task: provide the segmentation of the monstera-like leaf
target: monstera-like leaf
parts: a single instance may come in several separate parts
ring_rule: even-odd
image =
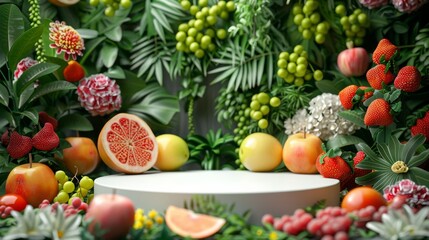
[[[372,185],[373,188],[381,192],[386,187],[404,179],[409,179],[420,185],[424,185],[429,187],[429,172],[417,167],[425,162],[429,157],[429,149],[425,149],[417,155],[416,152],[418,149],[422,148],[426,138],[422,135],[417,135],[413,137],[406,143],[400,143],[398,139],[392,135],[386,143],[377,144],[377,153],[374,151],[367,145],[363,143],[357,144],[365,153],[367,157],[362,162],[357,165],[358,168],[372,170],[372,172],[364,176],[356,178],[356,183],[363,185]]]

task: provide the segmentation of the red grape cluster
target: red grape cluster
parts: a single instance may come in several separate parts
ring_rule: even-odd
[[[378,208],[378,209],[371,205],[354,211],[351,214],[356,217],[356,220],[354,221],[354,225],[359,228],[365,228],[366,224],[367,223],[373,221],[381,222],[381,218],[384,213],[387,213],[388,209],[388,207],[386,206],[382,206]]]
[[[204,57],[206,51],[214,51],[215,49],[214,39],[225,39],[227,36],[227,31],[222,28],[218,28],[218,19],[227,20],[229,17],[229,13],[235,11],[235,5],[234,1],[219,1],[216,5],[208,6],[208,0],[199,0],[197,5],[192,5],[189,0],[181,0],[180,3],[183,9],[187,11],[195,17],[187,22],[179,25],[178,30],[175,37],[177,41],[176,48],[178,51],[185,52],[192,52],[196,57],[200,58]]]
[[[47,199],[43,200],[41,204],[39,206],[41,209],[46,207],[51,206],[51,209],[53,212],[57,210],[58,207],[62,207],[65,217],[79,213],[81,211],[86,212],[88,208],[88,204],[84,202],[79,198],[77,197],[73,197],[75,198],[72,198],[71,204],[62,203],[62,204],[55,202],[51,204]]]
[[[0,217],[4,219],[10,216],[11,211],[12,213],[13,208],[9,206],[3,205],[1,205],[0,208]]]
[[[345,209],[343,209],[340,207],[328,207],[318,211],[315,218],[310,221],[307,226],[307,230],[314,236],[323,237],[322,239],[348,239],[348,232],[353,222],[352,218],[348,214]]]
[[[326,40],[326,36],[330,28],[330,24],[326,21],[322,21],[322,18],[318,8],[319,8],[319,1],[313,0],[306,0],[305,4],[297,3],[293,6],[292,11],[294,18],[293,20],[294,24],[298,26],[298,30],[302,35],[303,39],[310,39],[314,37],[315,42],[319,44],[323,44]]]

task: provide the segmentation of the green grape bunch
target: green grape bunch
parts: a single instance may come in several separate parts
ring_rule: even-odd
[[[321,15],[319,9],[320,2],[316,0],[307,0],[304,4],[298,3],[294,4],[292,8],[293,20],[294,24],[298,27],[298,31],[302,34],[303,39],[312,39],[314,36],[314,41],[319,44],[323,44],[326,40],[326,36],[329,31],[330,27],[329,22],[323,20]]]
[[[284,79],[286,83],[293,84],[297,86],[302,86],[307,81],[314,80],[318,81],[323,79],[323,72],[320,70],[314,70],[310,63],[308,61],[308,54],[302,45],[296,45],[293,50],[293,52],[284,51],[279,54],[279,58],[277,62],[278,69],[277,74],[280,78]]]
[[[219,1],[217,4],[209,6],[208,0],[199,0],[197,5],[193,5],[190,0],[181,0],[180,3],[183,9],[189,12],[194,17],[186,23],[181,23],[179,26],[175,37],[177,42],[176,47],[178,51],[194,54],[197,58],[203,58],[207,52],[213,52],[216,48],[215,39],[224,40],[227,36],[227,31],[225,28],[221,28],[220,20],[228,20],[230,17],[230,13],[235,11],[235,5],[234,1]]]
[[[355,9],[350,15],[347,15],[347,10],[344,4],[338,4],[335,9],[336,14],[340,16],[340,23],[344,31],[346,38],[346,44],[348,47],[361,46],[363,45],[363,40],[370,25],[370,22],[368,18],[368,15],[359,8]]]
[[[272,108],[276,108],[280,106],[281,102],[280,98],[276,97],[277,96],[270,97],[269,93],[261,92],[253,95],[249,106],[250,110],[249,114],[252,120],[257,121],[257,124],[260,129],[267,129],[269,124],[269,115],[272,110]]]
[[[94,180],[87,176],[84,176],[79,180],[76,176],[70,177],[62,170],[55,171],[55,177],[58,182],[58,188],[59,190],[57,196],[53,199],[54,202],[71,204],[74,198],[78,198],[87,203],[91,201],[94,196],[93,190],[94,184]]]
[[[105,8],[104,10],[104,14],[109,17],[113,17],[115,15],[116,11],[120,9],[120,8],[127,9],[131,7],[132,5],[132,0],[89,0],[90,5],[95,7],[97,6],[101,3]]]

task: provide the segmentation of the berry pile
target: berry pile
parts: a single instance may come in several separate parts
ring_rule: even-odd
[[[288,83],[293,84],[297,86],[302,86],[305,81],[309,81],[313,79],[318,81],[323,79],[323,72],[320,70],[316,70],[312,72],[312,67],[308,61],[308,54],[302,45],[296,45],[294,48],[292,53],[285,51],[280,53],[277,63],[278,68],[277,75]]]
[[[318,10],[320,2],[316,0],[307,0],[304,4],[298,3],[294,4],[293,9],[292,7],[292,12],[294,16],[293,20],[294,24],[298,26],[298,30],[302,35],[303,39],[310,39],[314,37],[314,41],[319,44],[323,44],[326,40],[326,36],[330,28],[330,24],[326,21],[322,21],[322,16]]]
[[[346,36],[347,37],[346,42],[348,45],[353,44],[353,46],[363,46],[363,39],[366,34],[366,30],[370,24],[367,14],[360,9],[355,9],[351,15],[347,15],[346,7],[342,4],[338,4],[335,9],[335,12],[341,17],[340,22],[342,26]]]
[[[262,218],[262,223],[272,225],[276,230],[281,231],[289,235],[293,235],[295,236],[303,232],[306,232],[312,236],[322,239],[349,239],[348,234],[351,227],[364,228],[366,223],[372,221],[381,221],[382,214],[386,213],[389,207],[383,206],[377,209],[373,206],[369,206],[353,212],[349,213],[344,209],[340,207],[335,207],[331,206],[318,210],[314,216],[302,209],[298,209],[291,215],[284,215],[280,217],[274,217],[270,214],[265,214]]]
[[[87,176],[84,176],[78,181],[76,177],[69,178],[64,171],[60,170],[55,172],[55,177],[58,182],[59,190],[58,195],[54,198],[54,202],[63,203],[67,203],[67,201],[70,205],[74,198],[78,198],[88,204],[94,195],[92,192],[94,184],[93,180]],[[77,181],[77,189],[75,183],[75,182],[72,181]]]
[[[72,198],[72,200],[69,204],[65,203],[60,204],[59,202],[55,202],[51,204],[46,199],[42,201],[39,206],[40,209],[50,206],[52,211],[56,211],[58,207],[62,207],[65,217],[79,213],[81,211],[86,212],[88,209],[88,204],[84,202],[79,198],[75,197],[76,198]]]
[[[9,217],[12,211],[13,210],[14,210],[11,206],[1,205],[0,206],[0,218],[6,219],[5,218]]]
[[[250,103],[250,113],[248,108],[245,109],[245,113],[249,111],[250,118],[258,122],[258,127],[262,129],[266,129],[269,125],[268,116],[270,112],[270,107],[271,107],[275,108],[280,106],[281,100],[277,97],[270,97],[268,93],[263,92],[259,92],[261,93],[255,94],[252,96],[252,100]]]
[[[189,12],[194,17],[186,23],[183,23],[179,25],[176,35],[177,44],[176,45],[176,49],[182,52],[193,53],[198,58],[204,57],[207,51],[214,51],[216,47],[213,40],[217,39],[224,40],[227,36],[227,30],[219,27],[219,18],[226,21],[229,17],[229,13],[235,11],[235,5],[234,1],[219,1],[216,5],[208,6],[208,0],[199,0],[197,5],[192,5],[189,0],[182,0],[180,3],[183,9]]]
[[[113,17],[114,16],[116,11],[121,7],[121,8],[126,9],[130,8],[132,5],[132,1],[130,0],[90,0],[89,2],[91,6],[98,6],[100,3],[104,5],[105,6],[104,13],[105,15],[109,17]]]

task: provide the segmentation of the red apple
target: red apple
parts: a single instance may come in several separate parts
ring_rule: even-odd
[[[58,193],[58,183],[53,172],[50,167],[44,164],[40,163],[27,163],[16,167],[10,172],[7,178],[6,183],[5,190],[7,194],[16,194],[22,196],[28,203],[34,207],[38,207],[41,202],[45,199],[49,200],[51,202]]]
[[[370,61],[369,56],[367,52],[364,48],[351,48],[343,51],[338,55],[337,60],[337,64],[340,72],[347,77],[356,76],[361,76],[365,74],[368,68]]]
[[[101,194],[95,196],[90,203],[85,218],[86,219],[91,221],[88,229],[93,235],[98,228],[102,229],[106,231],[102,239],[125,239],[125,237],[134,223],[135,208],[131,200],[127,197],[115,194]]]
[[[319,137],[312,134],[306,133],[298,133],[289,136],[284,145],[283,150],[283,160],[285,165],[291,172],[296,173],[310,174],[314,173],[318,173],[316,166],[316,161],[318,157],[323,151],[322,146],[322,142]]]
[[[63,158],[61,159],[66,167],[71,173],[79,175],[86,175],[90,173],[95,170],[100,160],[97,148],[93,140],[89,138],[85,137],[68,137],[64,139],[70,143],[71,147],[63,149]]]

